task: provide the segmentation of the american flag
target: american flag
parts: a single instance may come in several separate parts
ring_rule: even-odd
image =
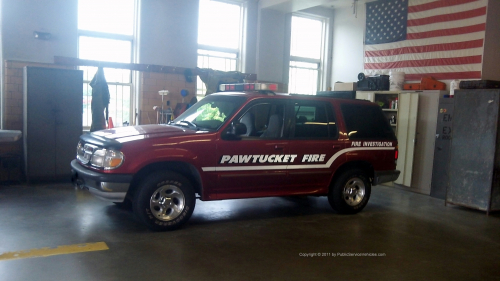
[[[405,72],[405,80],[414,81],[419,80],[423,77],[432,77],[436,79],[481,79],[483,47],[485,35],[487,0],[380,0],[366,4],[367,13],[365,41],[364,73],[368,76],[379,74],[387,74],[391,71]]]

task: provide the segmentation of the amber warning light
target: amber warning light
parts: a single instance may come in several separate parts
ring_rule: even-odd
[[[223,92],[226,91],[259,91],[263,90],[276,91],[277,89],[277,84],[267,83],[241,83],[237,84],[221,84],[219,87],[219,91]]]

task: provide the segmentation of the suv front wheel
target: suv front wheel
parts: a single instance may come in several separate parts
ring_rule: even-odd
[[[360,169],[352,169],[344,172],[338,177],[330,188],[328,196],[328,200],[332,208],[342,214],[353,214],[362,210],[368,202],[371,192],[371,184],[368,177],[364,171]]]
[[[196,198],[194,190],[189,180],[177,173],[168,171],[164,171],[151,174],[143,181],[134,199],[133,206],[135,214],[152,230],[159,231],[172,230],[178,228],[190,218],[194,210]]]

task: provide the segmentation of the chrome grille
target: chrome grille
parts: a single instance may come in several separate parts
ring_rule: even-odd
[[[81,142],[77,150],[77,159],[81,161],[83,164],[87,164],[91,161],[92,157],[92,156],[97,149],[98,151],[98,146],[97,146],[90,144],[85,144],[83,145],[83,149],[81,149]]]

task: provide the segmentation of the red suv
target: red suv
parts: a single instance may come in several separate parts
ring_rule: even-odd
[[[238,84],[234,85],[221,85],[221,90],[229,89],[234,91],[209,95],[188,109],[168,125],[141,125],[104,130],[82,135],[77,147],[77,158],[71,162],[73,180],[78,186],[87,188],[95,196],[120,204],[131,204],[135,213],[152,230],[170,230],[179,227],[189,219],[194,209],[197,198],[204,201],[241,198],[305,195],[327,196],[330,204],[337,212],[346,214],[357,213],[365,207],[369,199],[372,185],[393,181],[400,175],[395,169],[397,156],[397,141],[391,126],[378,105],[366,101],[305,95],[276,94],[269,90],[275,86],[267,84]]]

